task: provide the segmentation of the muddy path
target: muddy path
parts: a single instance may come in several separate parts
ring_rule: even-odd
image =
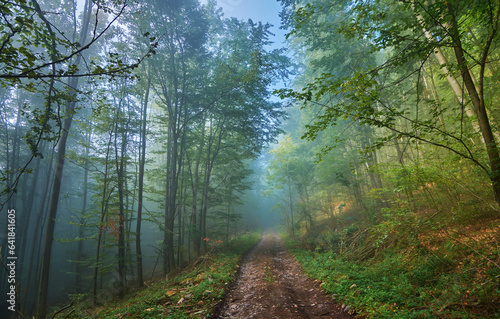
[[[267,233],[243,260],[237,280],[233,288],[226,297],[223,304],[213,317],[222,319],[231,318],[257,318],[261,319],[280,318],[352,318],[354,317],[342,311],[340,306],[335,303],[332,298],[326,295],[319,287],[319,283],[312,280],[305,276],[300,266],[291,254],[287,251],[281,238],[275,233]]]

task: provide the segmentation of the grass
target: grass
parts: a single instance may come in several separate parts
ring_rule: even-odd
[[[264,280],[270,284],[273,284],[276,280],[276,279],[270,267],[268,265],[265,270],[265,276]]]
[[[81,305],[59,314],[64,317],[71,313],[69,318],[194,318],[203,318],[208,316],[212,310],[222,299],[227,288],[234,279],[241,255],[252,247],[257,241],[260,236],[256,233],[245,235],[213,249],[209,254],[205,255],[198,264],[169,279],[152,283],[145,288],[132,291],[126,296],[102,307],[94,308],[85,308]]]

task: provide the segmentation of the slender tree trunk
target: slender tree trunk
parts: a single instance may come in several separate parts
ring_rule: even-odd
[[[42,265],[40,273],[40,283],[37,314],[37,318],[45,318],[46,310],[48,287],[50,271],[50,264],[53,238],[54,234],[57,209],[62,181],[66,147],[67,140],[73,114],[72,114],[75,102],[71,102],[67,107],[66,117],[64,121],[61,137],[59,141],[56,162],[55,172],[49,207],[46,229],[42,254]]]
[[[292,237],[295,238],[295,230],[294,213],[293,196],[291,186],[291,180],[289,168],[288,163],[286,164],[287,176],[287,181],[289,200],[290,217],[291,223],[291,227]]]
[[[454,13],[453,8],[449,7],[449,13],[452,18],[451,24],[449,29],[454,43],[454,50],[458,65],[461,71],[461,75],[472,102],[473,107],[478,119],[478,123],[481,131],[490,163],[490,167],[491,171],[490,176],[492,183],[493,192],[498,205],[500,206],[500,155],[498,149],[489,120],[485,105],[483,81],[484,79],[484,70],[489,49],[492,42],[497,31],[498,24],[499,12],[496,13],[495,26],[483,51],[480,78],[477,88],[469,72],[469,68],[464,53]]]
[[[37,318],[41,319],[45,318],[46,314],[48,287],[50,271],[50,264],[53,240],[56,218],[58,204],[63,174],[66,146],[73,117],[76,101],[74,96],[66,105],[60,139],[58,143],[58,149],[53,180],[53,187],[51,193],[47,222],[42,255],[42,266],[40,272],[40,277],[39,294],[37,309]],[[90,0],[86,0],[82,24],[82,28],[79,41],[82,45],[86,43],[86,39],[90,22],[90,17],[92,13],[92,4]],[[76,95],[76,90],[78,85],[79,77],[74,77],[69,80],[68,86],[73,90],[73,95]],[[75,61],[75,65],[79,66],[81,59],[80,54]]]
[[[118,131],[121,120],[121,105],[119,105],[117,111],[115,122],[115,132],[114,136],[116,169],[117,171],[117,184],[119,200],[118,205],[119,203],[118,228],[118,271],[120,279],[120,296],[124,295],[126,291],[126,267],[125,263],[126,259],[125,252],[125,220],[124,185],[125,175],[124,177],[125,165],[124,160],[127,140],[125,128],[121,128],[121,132]],[[119,132],[121,136],[120,147],[120,154],[118,154],[118,140]],[[120,100],[119,104],[121,104]]]
[[[207,220],[208,206],[209,202],[208,198],[211,176],[212,171],[215,164],[215,161],[220,150],[224,131],[223,129],[225,118],[219,119],[218,127],[213,123],[214,119],[210,117],[209,136],[206,160],[205,167],[205,171],[203,188],[202,195],[202,200],[200,216],[200,222],[201,238],[207,238]],[[206,251],[207,246],[207,242],[203,240],[203,250]]]
[[[83,260],[84,241],[83,241],[85,226],[86,228],[85,216],[87,208],[88,176],[88,158],[90,149],[89,146],[92,132],[90,130],[87,135],[86,142],[85,156],[84,173],[83,189],[82,200],[82,209],[79,228],[77,255],[76,274],[75,283],[77,291],[83,291],[81,288],[82,284],[83,268],[82,266]]]
[[[27,239],[29,235],[28,231],[31,225],[33,227],[31,222],[31,218],[36,191],[39,178],[39,172],[42,158],[38,157],[35,164],[34,173],[29,191],[30,195],[26,201],[26,209],[20,224],[21,226],[20,236],[21,240],[20,248],[18,253],[19,259],[19,269],[22,269],[23,261],[25,260],[27,243]]]
[[[144,203],[143,199],[144,177],[146,157],[147,129],[147,107],[149,100],[149,96],[151,84],[150,65],[148,67],[148,80],[145,94],[143,102],[142,114],[141,141],[141,146],[139,164],[138,198],[137,222],[136,225],[136,242],[137,278],[139,287],[143,287],[144,283],[143,275],[143,271],[141,241],[142,213]]]
[[[43,232],[41,227],[42,223],[43,216],[45,211],[46,202],[48,198],[47,194],[49,193],[51,179],[50,178],[52,171],[53,162],[54,156],[54,148],[52,148],[52,153],[49,160],[47,164],[47,168],[48,168],[44,186],[42,192],[41,202],[39,204],[38,212],[34,226],[34,232],[32,241],[32,245],[30,250],[27,275],[27,292],[23,301],[23,303],[27,306],[30,295],[33,290],[36,292],[36,289],[32,289],[31,284],[37,280],[31,280],[34,270],[32,270],[38,268],[33,266],[37,264],[38,258],[37,251],[39,254],[39,250],[37,247],[41,241],[39,238]],[[30,303],[32,306],[36,305],[37,296],[34,296],[32,302]],[[25,314],[27,313],[31,315],[34,309],[33,308],[29,309],[25,309]],[[37,278],[36,274],[34,277]]]
[[[228,242],[230,237],[230,230],[231,218],[231,214],[232,204],[231,206],[232,201],[231,196],[232,198],[232,188],[229,190],[227,204],[227,209],[226,213],[227,215],[226,228],[225,241]]]
[[[378,158],[376,150],[371,151],[371,157],[369,160],[369,164],[370,174],[373,181],[373,185],[375,189],[376,188],[380,189],[383,187],[381,179],[379,174],[375,171],[372,169],[378,165]]]
[[[199,186],[199,171],[200,159],[198,158],[195,165],[194,172],[194,178],[192,189],[192,195],[193,199],[191,218],[191,233],[193,245],[193,249],[194,257],[196,258],[200,256],[201,242],[200,230],[198,226],[197,219],[198,188]]]
[[[177,257],[177,266],[180,266],[182,259],[182,255],[181,251],[183,244],[183,232],[182,223],[183,217],[182,210],[185,204],[185,188],[184,184],[185,166],[185,159],[186,136],[187,116],[188,112],[184,110],[183,115],[182,125],[184,128],[181,132],[181,136],[179,148],[179,156],[177,160],[177,164],[176,179],[178,182],[180,179],[180,184],[178,187],[178,197],[176,209],[177,213],[178,221],[178,234]]]
[[[97,303],[97,297],[98,277],[99,273],[101,244],[104,236],[105,230],[104,220],[107,213],[109,197],[111,196],[113,190],[108,191],[108,177],[109,161],[109,157],[111,146],[112,138],[113,134],[110,131],[109,136],[108,145],[106,154],[105,167],[103,179],[103,187],[101,199],[101,215],[99,227],[99,231],[97,240],[96,251],[96,257],[94,269],[93,280],[93,290],[92,294],[94,307]]]
[[[201,138],[195,164],[194,170],[194,174],[192,184],[192,195],[193,199],[191,219],[192,239],[193,243],[194,257],[197,258],[200,256],[201,250],[201,229],[198,225],[197,218],[198,191],[200,182],[199,177],[200,161],[201,163],[202,154],[204,150],[205,138],[205,134],[206,130],[205,125],[206,118],[204,114],[200,127],[201,129]]]
[[[184,185],[184,181],[182,178],[181,181],[179,199],[179,204],[177,208],[177,226],[178,230],[177,239],[178,243],[177,248],[177,267],[180,267],[183,257],[182,258],[183,240],[183,228],[182,221],[183,217],[182,210],[185,205],[184,202],[183,204],[185,194]]]
[[[178,155],[177,135],[173,131],[171,127],[169,130],[169,145],[168,149],[170,154],[167,154],[166,184],[165,197],[165,224],[163,248],[163,272],[166,274],[175,268],[174,251],[174,227],[177,198],[177,186],[178,180],[176,179],[176,175]]]

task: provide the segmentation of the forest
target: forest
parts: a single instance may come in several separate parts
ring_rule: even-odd
[[[500,3],[487,0],[280,0],[280,28],[286,32],[286,43],[273,43],[272,23],[228,17],[215,0],[0,0],[0,293],[0,318],[16,318],[97,317],[111,303],[154,287],[144,305],[128,311],[130,317],[203,317],[225,293],[242,257],[266,228],[276,229],[306,274],[353,314],[369,318],[495,318],[500,316],[500,113],[500,76],[495,71],[500,68]],[[180,288],[166,288],[160,280],[200,290],[189,294]],[[194,267],[197,272],[189,278],[174,276]],[[123,317],[124,309],[101,317]]]

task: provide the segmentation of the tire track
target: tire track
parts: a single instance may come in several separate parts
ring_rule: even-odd
[[[319,283],[308,278],[303,272],[299,264],[286,249],[282,240],[277,233],[266,233],[246,257],[242,263],[239,276],[233,288],[227,295],[221,308],[213,317],[222,319],[253,318],[265,319],[278,318],[351,318],[355,317],[342,311],[339,305],[334,302],[333,298],[326,295],[319,287]]]

